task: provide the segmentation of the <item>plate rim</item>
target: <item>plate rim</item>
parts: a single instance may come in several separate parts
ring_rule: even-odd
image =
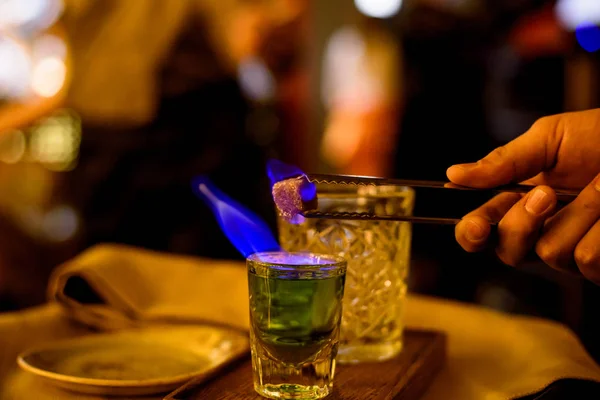
[[[250,351],[250,344],[246,334],[239,331],[206,325],[198,325],[196,326],[186,326],[186,328],[208,328],[219,331],[236,338],[239,344],[227,357],[214,364],[212,367],[166,378],[156,378],[141,380],[125,380],[103,379],[80,377],[53,372],[34,366],[26,361],[26,357],[44,351],[70,347],[68,345],[82,341],[93,340],[98,338],[114,336],[121,334],[133,334],[136,330],[130,330],[88,335],[55,341],[30,348],[18,354],[16,361],[20,368],[35,375],[55,381],[101,388],[140,388],[176,384],[193,378],[212,374],[226,364],[241,357]],[[169,327],[160,327],[146,328],[151,331],[182,328],[177,326]]]

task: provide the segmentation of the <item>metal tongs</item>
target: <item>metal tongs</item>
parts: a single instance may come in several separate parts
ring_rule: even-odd
[[[317,185],[330,185],[379,186],[400,186],[416,188],[438,189],[460,191],[474,191],[491,195],[503,193],[528,193],[534,186],[519,184],[511,184],[488,189],[479,189],[462,186],[449,182],[393,179],[345,175],[309,174],[305,174],[308,181]],[[319,205],[317,208],[304,210],[300,213],[306,218],[336,219],[351,220],[383,220],[433,224],[456,225],[461,219],[455,218],[423,217],[407,215],[382,215],[366,212],[339,212],[321,209]],[[578,196],[579,191],[560,189],[555,189],[558,201],[564,204],[568,204]],[[492,226],[497,224],[491,221]]]

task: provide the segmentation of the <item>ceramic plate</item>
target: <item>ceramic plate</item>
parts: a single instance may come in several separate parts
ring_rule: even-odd
[[[164,393],[174,389],[194,377],[208,377],[229,362],[248,353],[249,345],[246,335],[238,332],[207,326],[195,326],[193,327],[164,327],[82,337],[77,339],[58,342],[27,351],[18,356],[17,360],[20,367],[60,387],[81,393],[101,395],[142,395]]]

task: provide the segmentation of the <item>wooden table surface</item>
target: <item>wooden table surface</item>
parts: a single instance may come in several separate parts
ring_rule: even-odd
[[[386,399],[401,400],[413,400],[421,397],[445,361],[446,351],[446,336],[442,333],[431,331],[415,331],[407,330],[405,334],[405,344],[402,353],[394,359],[379,363],[368,363],[353,365],[338,365],[336,369],[334,393],[327,398],[331,400],[382,400]],[[191,382],[166,397],[165,400],[198,400],[202,399],[221,400],[256,400],[262,399],[253,389],[251,360],[247,357],[205,383]]]

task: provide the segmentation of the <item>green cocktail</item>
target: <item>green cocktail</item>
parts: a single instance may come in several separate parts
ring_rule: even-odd
[[[266,397],[281,399],[317,399],[327,396],[332,389],[339,335],[346,266],[344,259],[331,256],[303,253],[270,252],[255,254],[247,258],[250,302],[251,337],[254,383],[257,392]]]

